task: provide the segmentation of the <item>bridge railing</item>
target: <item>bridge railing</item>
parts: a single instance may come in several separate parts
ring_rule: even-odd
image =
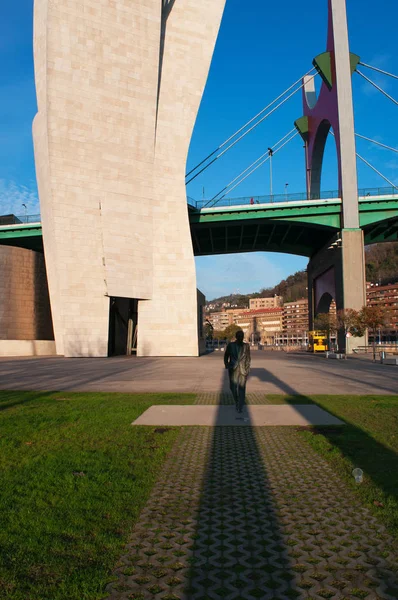
[[[9,214],[7,215],[0,215],[0,225],[15,225],[19,224],[40,223],[41,221],[41,214],[27,215],[20,216],[20,215]]]
[[[33,215],[28,215],[18,216],[19,221],[24,224],[35,223],[41,222],[41,215],[39,214],[35,214]]]
[[[326,191],[316,195],[308,197],[306,192],[301,193],[269,195],[251,196],[232,198],[223,198],[222,200],[213,202],[206,200],[196,201],[190,197],[187,198],[188,204],[199,210],[208,204],[208,209],[212,206],[224,206],[222,207],[259,204],[266,204],[286,202],[305,202],[309,200],[317,200],[336,199],[340,197],[340,193],[337,189],[330,191]],[[393,187],[385,187],[381,188],[359,188],[358,193],[359,198],[368,196],[372,197],[393,195],[398,196],[398,189]]]
[[[286,202],[305,202],[309,200],[318,200],[335,199],[339,198],[339,190],[333,190],[320,193],[320,198],[316,197],[307,198],[307,192],[290,194],[265,195],[251,196],[232,198],[223,198],[221,201],[214,203],[214,206],[224,206],[222,207],[233,206],[277,203]],[[0,216],[0,225],[25,224],[41,222],[41,214],[27,215],[15,215],[11,214],[9,215]],[[394,187],[383,187],[381,188],[362,188],[358,189],[358,196],[361,198],[383,196],[398,196],[398,189]],[[199,210],[209,203],[210,208],[212,203],[208,200],[197,201],[191,197],[187,195],[187,203],[194,208]]]

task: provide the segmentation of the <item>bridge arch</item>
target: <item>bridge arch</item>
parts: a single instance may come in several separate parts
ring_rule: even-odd
[[[334,298],[333,297],[329,292],[325,292],[321,298],[316,308],[315,312],[315,316],[317,316],[320,314],[325,314],[329,313],[330,307]]]
[[[319,125],[315,135],[315,139],[312,154],[312,163],[310,175],[310,198],[321,198],[321,182],[323,162],[326,145],[330,130],[332,126],[329,120],[324,119]]]
[[[314,316],[315,316],[321,313],[328,313],[333,299],[336,300],[336,284],[335,267],[332,266],[317,277],[314,281],[314,291],[315,307]]]

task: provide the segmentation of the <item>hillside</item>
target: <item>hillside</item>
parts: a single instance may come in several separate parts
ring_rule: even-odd
[[[265,297],[270,297],[275,295],[279,295],[283,297],[285,302],[294,301],[307,295],[307,272],[303,270],[291,275],[273,287],[264,288],[259,292],[255,292],[245,295],[239,295],[233,294],[214,299],[210,303],[219,309],[223,303],[229,303],[231,306],[240,308],[248,306],[250,298]],[[377,244],[369,246],[365,249],[366,268],[366,277],[367,281],[383,285],[389,283],[394,283],[398,281],[398,243]]]

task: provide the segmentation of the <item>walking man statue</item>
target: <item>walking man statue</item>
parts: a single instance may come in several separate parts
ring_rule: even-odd
[[[236,334],[236,341],[230,342],[227,346],[224,356],[224,364],[229,373],[230,387],[238,413],[242,413],[243,408],[245,401],[246,382],[249,374],[251,361],[249,344],[243,342],[244,334],[243,330],[238,330]]]

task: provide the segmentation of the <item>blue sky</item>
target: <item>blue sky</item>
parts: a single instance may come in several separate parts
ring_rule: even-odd
[[[188,160],[188,168],[192,167],[276,96],[311,68],[312,58],[325,50],[327,7],[327,0],[308,0],[304,3],[293,0],[286,0],[282,3],[270,3],[263,0],[227,0],[226,7],[205,92],[192,139]],[[1,66],[0,101],[0,212],[23,213],[22,203],[27,204],[30,215],[39,211],[34,165],[31,126],[36,110],[32,49],[33,0],[20,0],[16,3],[0,2],[0,62]],[[307,259],[286,255],[258,253],[196,258],[198,284],[208,299],[237,290],[244,293],[273,285],[286,276],[306,266]],[[398,20],[398,4],[393,0],[384,0],[379,9],[372,0],[347,0],[351,50],[360,55],[363,61],[398,74],[398,50],[396,46],[396,24]],[[294,120],[302,114],[301,98],[299,93],[280,110],[188,187],[189,195],[198,199],[211,197],[254,160],[292,128]],[[398,146],[398,108],[355,74],[353,79],[356,131],[394,147]],[[287,182],[291,192],[305,191],[304,155],[300,139],[296,138],[275,157],[273,165],[274,193],[283,193]],[[359,139],[356,149],[394,182],[398,184],[398,156]],[[234,196],[265,194],[269,193],[269,167],[267,163],[233,192]],[[327,146],[322,182],[323,191],[336,189],[337,173],[334,146],[331,138]],[[377,187],[387,185],[367,167],[358,164],[359,187]],[[366,71],[368,75],[384,87],[389,93],[398,98],[398,82]]]

